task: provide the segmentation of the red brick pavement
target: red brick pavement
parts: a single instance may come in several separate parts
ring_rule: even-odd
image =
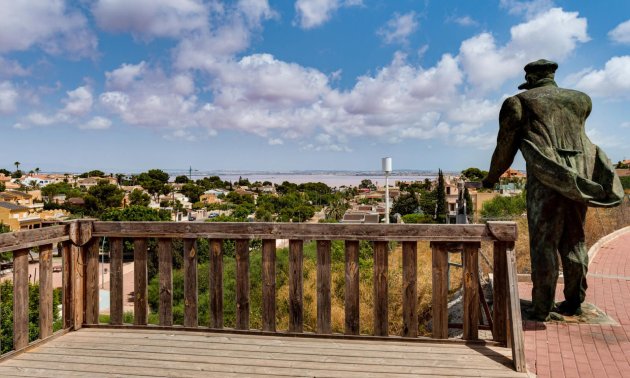
[[[586,301],[594,304],[616,321],[620,325],[599,325],[547,323],[524,321],[526,357],[528,369],[540,377],[630,377],[630,232],[626,232],[603,245],[595,256],[589,267],[588,288]],[[519,283],[520,298],[531,299],[531,283]],[[557,286],[557,300],[563,300],[562,285]]]

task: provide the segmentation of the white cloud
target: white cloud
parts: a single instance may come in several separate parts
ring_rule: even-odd
[[[554,4],[553,0],[500,0],[500,7],[507,9],[510,14],[519,15],[524,15],[528,18],[532,18],[537,15],[552,8]]]
[[[589,69],[573,75],[568,80],[578,89],[585,91],[590,95],[598,97],[619,98],[630,98],[630,55],[614,57],[607,61],[603,69],[598,70],[594,69]]]
[[[103,130],[108,129],[111,127],[112,121],[104,117],[98,116],[96,116],[92,118],[92,119],[85,123],[83,123],[79,125],[79,129],[88,130]]]
[[[99,0],[93,5],[92,10],[98,26],[105,31],[114,32],[131,32],[135,37],[150,39],[156,37],[178,37],[189,32],[205,28],[207,24],[208,10],[202,1],[198,0]]]
[[[2,17],[0,17],[0,52],[17,51],[22,51],[36,46],[51,54],[60,54],[68,51],[72,57],[81,57],[94,55],[97,45],[96,36],[89,30],[85,16],[76,11],[68,11],[64,0],[49,0],[45,1],[33,0],[22,0],[4,4],[2,8]]]
[[[404,14],[396,14],[388,21],[386,25],[378,30],[377,33],[383,40],[385,42],[389,44],[396,43],[407,43],[409,36],[417,30],[419,24],[418,23],[416,13],[412,11]]]
[[[630,122],[622,122],[620,126],[622,128],[630,128]]]
[[[617,136],[602,132],[599,129],[593,128],[585,130],[587,135],[592,142],[600,147],[605,148],[612,148],[623,147],[627,146],[626,141],[621,139]]]
[[[271,145],[283,145],[284,143],[282,139],[278,138],[271,138],[268,140],[268,144]]]
[[[511,39],[505,46],[497,46],[495,39],[490,33],[483,33],[464,41],[461,46],[458,58],[467,75],[467,80],[481,91],[497,90],[508,79],[523,74],[522,68],[527,63],[537,59],[544,58],[563,62],[576,48],[577,44],[587,42],[589,38],[586,31],[587,27],[587,19],[578,17],[578,13],[572,12],[566,12],[559,8],[553,8],[524,23],[511,27]]]
[[[26,119],[29,124],[37,126],[49,126],[58,122],[59,121],[59,117],[55,115],[51,116],[38,112],[27,114]]]
[[[465,15],[467,16],[452,17],[447,19],[448,22],[452,22],[458,24],[458,25],[467,27],[470,26],[475,26],[479,25],[479,23],[469,15]]]
[[[613,41],[622,44],[630,44],[630,20],[627,20],[616,27],[608,33],[609,38]]]
[[[68,97],[64,101],[66,105],[60,112],[67,115],[72,116],[79,116],[87,114],[92,108],[93,100],[92,92],[90,87],[85,86],[81,86],[72,91],[68,91],[67,94]]]
[[[5,82],[0,82],[0,114],[7,114],[14,113],[17,109],[17,104],[19,96],[18,92],[12,83],[8,81],[3,81]]]
[[[120,90],[124,89],[128,87],[133,83],[136,78],[141,76],[144,72],[146,67],[146,62],[142,61],[137,64],[123,64],[118,68],[110,72],[105,72],[106,80],[106,88],[114,90]]]
[[[29,70],[22,67],[19,62],[13,60],[9,60],[4,58],[0,56],[0,77],[26,76],[29,74]]]
[[[296,22],[302,29],[311,29],[319,26],[330,20],[336,11],[341,7],[361,6],[364,3],[360,0],[297,0],[295,4],[296,16]]]

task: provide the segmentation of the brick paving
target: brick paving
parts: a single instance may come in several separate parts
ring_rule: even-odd
[[[630,230],[602,245],[589,266],[588,288],[586,301],[594,304],[616,321],[619,325],[600,325],[557,323],[545,323],[529,321],[524,322],[526,356],[529,371],[540,377],[630,377]],[[521,298],[531,299],[531,283],[522,282],[518,284]],[[557,286],[557,300],[563,300],[562,285]]]

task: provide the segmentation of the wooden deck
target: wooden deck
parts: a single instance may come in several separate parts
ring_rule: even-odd
[[[223,333],[125,329],[111,329],[86,328],[68,333],[0,363],[0,377],[63,377],[70,376],[93,377],[128,377],[132,376],[175,377],[293,376],[300,377],[387,377],[452,376],[489,377],[527,377],[526,373],[518,373],[513,370],[510,349],[483,345],[466,345],[462,343],[432,343],[305,338],[296,337],[240,335]]]

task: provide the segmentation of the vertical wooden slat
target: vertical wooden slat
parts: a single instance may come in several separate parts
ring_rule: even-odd
[[[417,290],[417,242],[403,242],[403,316],[403,326],[402,337],[418,337]]]
[[[172,269],[172,243],[171,239],[161,238],[158,241],[158,253],[159,275],[159,285],[160,289],[159,294],[159,324],[162,326],[173,326],[173,320],[172,308],[173,296]]]
[[[99,308],[99,278],[98,269],[99,247],[100,238],[92,238],[84,247],[86,254],[85,285],[85,309],[86,307],[85,320],[85,324],[98,324]]]
[[[74,301],[73,290],[74,274],[73,276],[74,268],[71,249],[71,245],[68,241],[62,244],[62,298],[63,302],[62,306],[63,324],[64,329],[72,328],[74,324],[73,322],[74,316]]]
[[[184,263],[184,327],[198,327],[198,297],[197,264],[197,243],[195,238],[187,238],[183,240],[184,247],[183,251]]]
[[[346,240],[345,243],[345,334],[352,335],[357,335],[360,333],[359,312],[359,264],[358,266],[359,241],[352,241]]]
[[[518,289],[518,282],[516,266],[516,260],[514,246],[514,242],[508,242],[506,246],[507,273],[509,304],[509,331],[510,342],[512,349],[512,354],[515,370],[519,372],[526,372],[526,364],[524,346],[524,338]]]
[[[222,247],[223,241],[220,239],[212,239],[209,241],[210,247],[210,276],[209,280],[210,298],[210,328],[223,328],[223,280]]]
[[[250,310],[249,293],[250,284],[249,277],[249,239],[237,239],[236,242],[236,329],[245,330],[249,329],[249,314]]]
[[[29,249],[22,249],[13,252],[13,308],[13,350],[19,350],[26,347],[29,341],[29,292],[28,253]]]
[[[117,325],[123,325],[123,238],[109,238],[110,252],[110,324]]]
[[[73,260],[73,285],[73,293],[74,309],[73,318],[74,330],[77,330],[81,328],[83,324],[85,311],[84,304],[85,306],[85,295],[84,297],[85,289],[85,251],[84,247],[80,247],[73,245],[71,248],[71,257]]]
[[[388,336],[388,242],[384,241],[376,241],[374,244],[373,289],[374,303],[373,308],[374,314],[373,318],[374,322],[374,336]]]
[[[51,335],[53,331],[53,300],[52,296],[53,292],[52,277],[52,245],[45,245],[40,246],[39,261],[40,278],[39,281],[39,316],[40,338],[43,339]]]
[[[317,243],[317,333],[322,334],[332,334],[331,319],[331,241],[327,240],[318,240]]]
[[[263,239],[262,254],[262,323],[263,331],[274,332],[276,331],[276,321],[275,317],[276,299],[275,286],[276,240],[272,239]]]
[[[495,241],[493,253],[493,339],[505,346],[507,345],[507,311],[508,307],[507,300],[508,295],[507,290],[508,286],[507,279],[507,261],[506,254],[507,246],[506,242]]]
[[[478,254],[481,243],[464,243],[463,252],[463,300],[464,304],[463,309],[463,340],[478,340],[479,311],[480,307],[479,296],[479,279]]]
[[[147,238],[136,238],[134,241],[134,325],[147,325],[148,317],[147,295],[148,297],[147,282]]]
[[[299,333],[303,332],[303,240],[290,240],[289,245],[289,332]]]
[[[448,338],[448,313],[447,309],[448,281],[447,269],[448,259],[447,249],[444,243],[431,242],[432,256],[432,315],[433,329],[432,333],[433,337],[439,339]]]

